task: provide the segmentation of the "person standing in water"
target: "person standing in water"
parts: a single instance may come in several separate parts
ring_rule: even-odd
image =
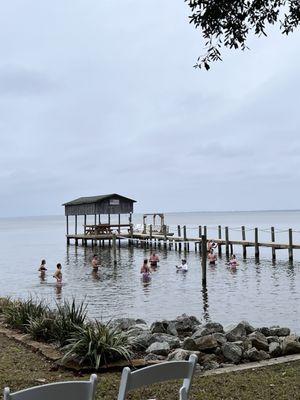
[[[229,264],[231,268],[235,268],[239,265],[237,261],[236,256],[233,254],[230,258]]]
[[[93,272],[97,272],[99,267],[100,267],[101,264],[99,259],[98,258],[98,257],[95,253],[92,259],[91,263],[93,270]]]
[[[212,248],[211,250],[208,254],[208,258],[210,266],[211,265],[215,265],[216,263],[217,258]]]
[[[148,260],[146,259],[145,258],[142,266],[140,272],[142,275],[142,279],[145,280],[150,280],[150,276],[151,272],[149,267],[148,264]]]
[[[181,264],[180,266],[176,266],[177,270],[180,271],[187,272],[188,270],[188,268],[187,261],[184,259],[181,260]]]
[[[44,271],[47,271],[46,265],[46,261],[44,258],[41,262],[41,264],[38,270],[39,272],[44,273],[46,272]]]
[[[156,268],[158,266],[159,258],[155,253],[152,253],[150,256],[149,260],[150,264],[150,266]]]
[[[62,282],[62,273],[61,271],[62,267],[60,263],[58,263],[57,266],[57,268],[53,276],[56,280],[58,284],[61,284]]]

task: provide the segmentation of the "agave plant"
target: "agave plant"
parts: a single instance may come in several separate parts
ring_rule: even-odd
[[[57,309],[55,314],[55,318],[53,322],[53,331],[54,339],[61,345],[59,346],[64,346],[67,342],[72,336],[73,332],[79,327],[84,326],[87,314],[86,310],[87,308],[86,303],[82,302],[78,305],[73,297],[71,302],[65,300],[62,305],[57,304]]]
[[[46,314],[48,310],[48,308],[42,301],[34,300],[31,298],[24,301],[20,300],[12,301],[7,304],[3,309],[3,313],[5,322],[11,327],[22,331],[27,333],[27,328],[30,320],[40,317]]]
[[[81,364],[83,364],[95,369],[98,370],[100,366],[107,364],[109,362],[121,359],[130,359],[131,354],[127,337],[125,334],[116,328],[112,327],[110,323],[104,324],[96,320],[94,323],[89,323],[81,327],[77,327],[76,331],[73,332],[71,339],[68,340],[68,344],[63,349],[65,353],[62,361],[71,360],[77,361]]]

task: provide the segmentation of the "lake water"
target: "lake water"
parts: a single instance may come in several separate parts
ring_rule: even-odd
[[[148,285],[144,285],[141,281],[139,272],[143,258],[149,256],[148,250],[132,247],[128,248],[124,242],[117,252],[117,264],[114,265],[110,248],[100,248],[65,246],[65,221],[63,216],[9,219],[0,219],[0,237],[1,249],[0,266],[2,282],[0,295],[25,298],[32,294],[44,299],[52,304],[74,296],[79,300],[87,299],[90,318],[108,319],[124,316],[142,318],[149,322],[165,318],[169,319],[183,313],[195,315],[200,319],[216,321],[227,324],[245,319],[257,326],[277,324],[289,326],[300,334],[300,254],[296,250],[293,264],[288,262],[287,250],[277,251],[277,261],[273,265],[271,261],[271,249],[266,249],[261,252],[260,263],[255,262],[252,251],[246,261],[241,260],[241,247],[234,248],[240,264],[236,272],[230,271],[226,266],[225,256],[218,260],[216,267],[208,267],[207,276],[207,289],[203,289],[201,283],[200,255],[194,253],[192,244],[190,252],[186,254],[189,270],[186,274],[176,273],[175,265],[179,264],[182,255],[174,251],[157,250],[160,260],[159,267]],[[252,227],[260,227],[260,240],[270,240],[270,225],[276,228],[276,241],[287,242],[287,228],[295,229],[294,242],[300,244],[300,212],[232,212],[230,213],[182,213],[166,214],[166,222],[172,229],[178,224],[186,224],[188,235],[193,236],[197,234],[197,225],[208,225],[208,237],[216,237],[218,224],[231,227],[230,238],[241,238],[240,226],[244,224],[247,228],[247,238],[253,239]],[[63,264],[63,287],[58,288],[52,277],[57,261]],[[99,253],[103,267],[97,275],[91,273],[90,260],[95,251]],[[41,281],[37,270],[42,258],[46,258],[48,270],[45,282]],[[135,215],[133,220],[137,223],[141,223],[141,216]]]

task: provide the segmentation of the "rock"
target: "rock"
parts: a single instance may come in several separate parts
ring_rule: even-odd
[[[167,333],[174,336],[178,336],[178,332],[175,325],[175,322],[171,321],[168,324],[167,329]]]
[[[188,337],[186,338],[185,338],[183,342],[182,347],[184,350],[195,351],[199,350],[198,349],[198,346],[197,346],[195,341],[192,338]]]
[[[240,362],[243,354],[243,351],[240,346],[237,345],[233,343],[227,342],[222,347],[222,352],[225,359],[230,361],[236,364]]]
[[[167,360],[170,361],[175,361],[188,360],[188,359],[191,354],[195,354],[198,358],[201,353],[197,351],[188,351],[180,348],[175,350],[171,353],[168,355]]]
[[[123,331],[127,331],[128,330],[135,325],[136,325],[136,320],[132,318],[120,318],[112,321],[111,324],[112,326],[119,329]]]
[[[218,343],[216,339],[211,335],[207,335],[194,340],[196,341],[195,342],[198,350],[201,351],[212,351],[218,347]]]
[[[264,351],[262,350],[258,350],[254,347],[252,347],[252,348],[246,351],[244,355],[245,357],[251,361],[260,361],[271,358],[270,357],[270,355]]]
[[[228,341],[233,342],[241,340],[247,336],[245,324],[244,323],[240,323],[237,325],[232,325],[227,328],[225,334]]]
[[[268,335],[267,340],[269,344],[273,342],[281,343],[280,342],[278,336],[269,336]]]
[[[215,333],[224,333],[223,327],[221,324],[213,322],[210,322],[206,324],[197,329],[192,336],[193,339],[196,339],[200,337]]]
[[[271,357],[278,357],[282,355],[282,350],[280,344],[277,342],[271,342],[269,345],[269,353]]]
[[[219,368],[219,363],[216,361],[212,360],[207,362],[202,365],[203,366],[203,370],[211,370]]]
[[[150,334],[150,331],[147,325],[144,325],[138,324],[133,326],[127,330],[127,334],[130,336],[137,336],[143,333],[146,333]]]
[[[144,359],[146,362],[153,361],[158,361],[165,360],[166,358],[165,356],[159,355],[152,353],[147,354],[144,358]]]
[[[162,333],[157,333],[152,335],[149,341],[149,345],[156,342],[167,342],[169,345],[171,349],[178,348],[180,347],[180,342],[179,338],[174,336]]]
[[[227,342],[227,338],[226,338],[225,334],[221,333],[214,333],[213,332],[212,337],[216,339],[219,345],[222,345]]]
[[[167,333],[168,323],[167,321],[157,321],[153,323],[152,323],[150,327],[150,329],[151,333]]]
[[[129,337],[129,342],[132,348],[136,351],[142,351],[149,347],[151,343],[150,343],[152,336],[150,332],[141,332],[139,335],[135,336]]]
[[[248,321],[241,321],[241,324],[243,324],[245,328],[246,332],[247,335],[252,333],[256,331],[256,329],[251,325],[250,324]]]
[[[198,319],[196,317],[192,316],[188,316],[185,314],[182,315],[177,317],[176,320],[172,321],[173,322],[174,322],[175,329],[177,330],[178,334],[182,334],[188,332],[193,332],[195,327],[196,326],[200,325],[200,323]]]
[[[291,335],[286,337],[285,337],[282,342],[282,354],[284,355],[299,354],[300,352],[300,342],[298,341],[298,337],[293,335]]]
[[[261,332],[257,331],[249,335],[248,334],[248,339],[251,340],[252,346],[254,347],[258,350],[262,350],[267,351],[269,350],[269,347],[268,342],[266,338]]]
[[[198,362],[201,364],[204,364],[211,361],[215,361],[217,360],[217,356],[214,354],[209,354],[201,353],[198,358]]]
[[[147,349],[146,352],[147,354],[152,353],[156,355],[167,356],[170,351],[170,347],[168,343],[166,342],[154,342],[156,343],[152,343]]]
[[[143,319],[136,319],[135,321],[137,325],[146,325],[147,326],[146,320],[145,322]]]
[[[290,329],[285,327],[273,326],[275,327],[270,327],[270,335],[267,336],[274,336],[285,337],[290,335]]]
[[[261,332],[264,336],[269,337],[267,336],[272,336],[270,330],[270,328],[266,327],[262,327],[260,328],[259,328],[255,331]]]

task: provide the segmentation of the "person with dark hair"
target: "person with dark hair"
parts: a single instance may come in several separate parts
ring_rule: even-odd
[[[156,268],[158,266],[159,258],[154,252],[150,255],[149,262],[150,262],[150,266]]]
[[[208,258],[210,266],[211,265],[215,265],[217,260],[216,254],[215,254],[213,249],[212,248],[208,254]]]
[[[92,267],[93,271],[93,272],[97,272],[99,267],[100,267],[101,264],[97,254],[94,254],[91,262]]]
[[[44,274],[46,270],[47,271],[46,265],[46,261],[44,258],[41,262],[41,264],[38,271],[40,272],[44,272]]]
[[[53,276],[56,280],[58,284],[61,284],[62,282],[62,273],[61,271],[62,267],[60,263],[58,263],[57,266],[57,268]]]
[[[143,282],[144,281],[149,281],[151,278],[151,273],[150,269],[148,265],[148,259],[144,259],[143,265],[142,266],[140,272],[142,275]]]

